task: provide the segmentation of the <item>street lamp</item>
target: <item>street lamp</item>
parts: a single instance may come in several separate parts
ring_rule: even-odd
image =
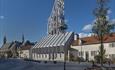
[[[65,47],[64,50],[64,70],[66,70],[66,56]]]
[[[66,42],[65,41],[66,37],[64,32],[64,47],[63,45],[64,51],[64,70],[66,70],[66,46],[65,48],[66,44],[65,46]]]
[[[83,54],[82,47],[82,40],[80,40],[81,52],[81,59],[83,58]],[[80,60],[80,61],[81,61],[82,60]]]

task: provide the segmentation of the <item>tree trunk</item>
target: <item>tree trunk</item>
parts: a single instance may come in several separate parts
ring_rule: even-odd
[[[103,65],[103,57],[104,59],[103,55],[104,56],[103,52],[104,52],[103,40],[103,36],[101,32],[101,37],[100,35],[101,39],[100,42],[101,40],[100,52],[100,57],[101,55],[100,61],[102,67]]]

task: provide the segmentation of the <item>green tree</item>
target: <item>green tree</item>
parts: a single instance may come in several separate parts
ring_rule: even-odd
[[[60,31],[66,32],[64,31],[68,29],[68,28],[67,24],[63,23],[65,24],[60,25],[59,30],[60,28]]]
[[[105,35],[109,35],[109,33],[110,35],[112,28],[113,30],[115,25],[110,23],[110,20],[108,19],[107,18],[109,8],[107,8],[107,5],[108,1],[106,0],[97,0],[98,7],[93,11],[95,12],[93,12],[96,18],[96,20],[93,25],[92,31],[95,35],[96,39],[100,42],[100,47],[99,51],[100,59],[101,66],[103,66],[103,61],[105,53],[103,42],[103,41],[107,39],[106,37],[105,39]]]
[[[105,62],[106,57],[105,53],[106,51],[103,47],[102,56],[101,53],[102,52],[98,51],[99,54],[94,57],[96,62],[99,63],[101,62],[101,58],[100,60],[101,56],[103,57],[103,62]],[[100,49],[102,49],[101,45],[99,48]]]

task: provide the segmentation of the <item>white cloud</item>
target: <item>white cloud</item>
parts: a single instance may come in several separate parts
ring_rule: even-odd
[[[90,32],[92,30],[93,24],[97,21],[95,20],[97,19],[93,20],[91,24],[88,24],[83,27],[82,31]],[[115,19],[112,19],[112,24],[115,24]],[[107,20],[110,20],[109,16],[106,16]]]
[[[88,36],[89,37],[95,34],[93,33],[89,33]]]
[[[110,10],[108,10],[107,13],[110,14],[113,12]]]
[[[0,16],[0,19],[4,19],[4,16]]]
[[[79,37],[81,38],[86,37],[89,35],[85,33],[79,33]]]
[[[92,24],[87,24],[89,25],[85,25],[82,30],[85,31],[91,31],[93,26]]]
[[[95,34],[91,33],[79,33],[79,36],[80,38],[89,37]]]

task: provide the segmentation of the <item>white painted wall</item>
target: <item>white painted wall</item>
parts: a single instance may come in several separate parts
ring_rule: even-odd
[[[84,53],[84,55],[82,56],[85,60],[86,59],[86,55],[85,55],[87,51],[89,54],[89,60],[94,60],[94,56],[91,55],[91,51],[96,51],[98,55],[98,53],[100,44],[93,44],[91,45],[87,45],[75,46],[71,46],[71,48],[73,48],[79,51],[79,52],[83,51]],[[110,44],[112,43],[104,43],[104,48],[106,51],[107,58],[111,57],[109,55],[115,54],[115,45],[114,47],[110,47]],[[78,53],[77,52],[77,54],[78,54]]]
[[[36,54],[36,53],[34,53],[32,54],[32,57],[34,60],[41,60],[41,61],[47,60],[47,61],[53,61],[52,59],[49,60],[49,54]],[[54,61],[63,61],[64,60],[64,53],[57,53],[53,55],[57,57],[54,57]],[[51,59],[53,57],[52,55],[50,56]],[[61,55],[61,57],[60,56]],[[56,55],[57,55],[57,56]]]
[[[20,55],[21,58],[29,58],[30,56],[29,50],[22,50],[22,53]]]

